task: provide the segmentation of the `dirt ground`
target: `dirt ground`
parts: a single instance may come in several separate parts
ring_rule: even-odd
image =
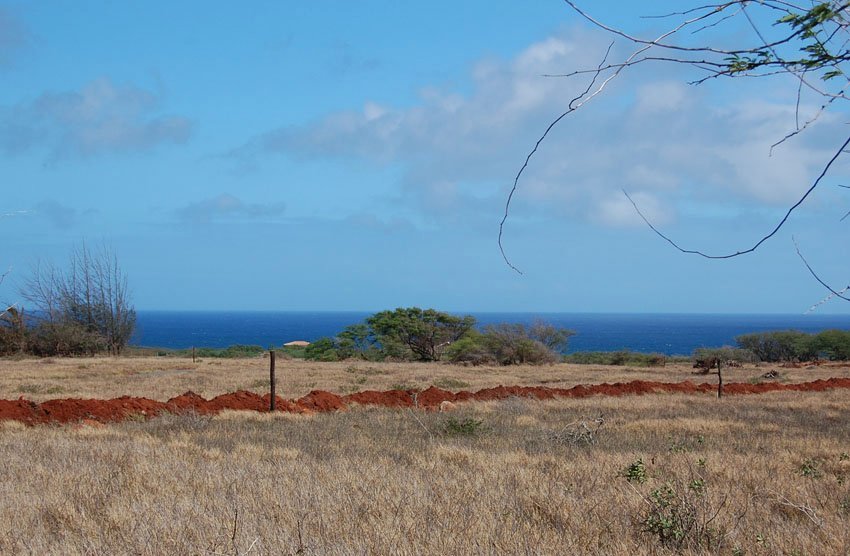
[[[9,400],[21,397],[38,402],[59,398],[116,398],[122,396],[144,397],[164,402],[189,390],[207,398],[241,390],[262,394],[268,393],[268,358],[218,359],[200,359],[193,363],[191,358],[156,357],[97,357],[93,358],[0,358],[0,398]],[[697,375],[690,366],[680,364],[649,368],[566,364],[543,366],[469,367],[437,363],[379,363],[359,361],[329,362],[310,362],[277,358],[277,395],[286,398],[299,398],[314,390],[323,390],[343,395],[368,390],[414,389],[423,390],[432,385],[450,391],[466,390],[475,391],[500,385],[543,386],[554,388],[570,388],[577,385],[636,381],[682,382],[686,380],[715,383],[716,375]],[[840,378],[850,377],[850,365],[843,363],[793,368],[764,364],[727,369],[724,373],[724,382],[763,382],[798,383],[833,377]],[[776,378],[763,378],[770,373],[776,373]]]
[[[269,358],[235,359],[200,359],[193,363],[191,358],[155,357],[93,357],[89,358],[0,358],[0,399],[13,400],[21,397],[37,402],[60,398],[116,398],[122,396],[144,397],[163,402],[189,391],[208,398],[242,390],[262,395],[268,393]],[[326,363],[277,358],[277,395],[288,399],[299,398],[317,389],[344,395],[369,390],[424,390],[430,386],[452,391],[465,390],[474,391],[497,386],[544,386],[552,388],[570,388],[574,386],[640,380],[663,382],[693,381],[715,383],[717,375],[697,375],[689,365],[680,364],[646,368],[564,364],[539,366],[521,365],[509,367],[469,367],[436,363],[378,363],[355,361]],[[728,369],[724,374],[724,382],[762,382],[797,383],[829,378],[850,378],[850,363],[831,363],[822,365],[794,368],[763,364]],[[775,378],[763,378],[775,373]]]

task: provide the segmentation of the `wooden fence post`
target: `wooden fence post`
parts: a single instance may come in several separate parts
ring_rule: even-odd
[[[275,350],[269,350],[270,358],[270,396],[269,411],[275,411],[276,384],[275,369]]]
[[[195,348],[193,345],[192,350],[192,358],[194,364],[196,361],[196,357]]]

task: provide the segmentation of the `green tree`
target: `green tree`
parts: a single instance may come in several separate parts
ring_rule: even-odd
[[[447,347],[459,339],[476,324],[473,316],[460,317],[431,309],[421,309],[417,307],[411,307],[379,312],[369,317],[366,322],[373,336],[386,356],[407,359],[413,358],[423,361],[439,361]]]
[[[365,359],[375,359],[380,357],[380,353],[375,346],[375,341],[369,326],[364,323],[358,323],[347,327],[337,335],[336,342],[340,359],[356,358]]]
[[[328,361],[335,361],[340,359],[335,340],[329,337],[321,337],[304,348],[304,358],[309,360]]]
[[[810,336],[806,333],[795,330],[787,330],[783,331],[771,331],[739,335],[735,339],[738,346],[753,353],[760,361],[769,362],[791,361],[795,359],[804,359],[808,357],[800,357],[801,352],[809,352],[809,347],[804,345]]]
[[[828,360],[839,361],[845,361],[850,360],[850,331],[833,329],[822,331],[813,337],[812,346],[816,352],[816,355],[824,355]]]

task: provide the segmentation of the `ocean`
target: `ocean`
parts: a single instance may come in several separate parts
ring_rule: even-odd
[[[529,323],[538,318],[557,326],[574,330],[577,334],[570,338],[568,352],[585,351],[611,351],[625,349],[642,352],[655,352],[670,355],[690,355],[695,348],[734,345],[735,336],[750,332],[791,329],[813,332],[834,328],[850,329],[850,315],[727,314],[612,314],[590,313],[471,313],[481,326],[500,322]],[[138,311],[137,331],[131,341],[133,345],[164,348],[221,347],[237,344],[276,346],[295,340],[313,341],[324,336],[333,336],[349,325],[361,322],[372,313],[365,312],[264,312]]]

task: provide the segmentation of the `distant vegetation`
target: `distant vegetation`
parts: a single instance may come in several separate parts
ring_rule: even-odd
[[[73,250],[65,267],[57,267],[50,264],[38,264],[21,288],[21,295],[36,311],[27,314],[23,308],[16,306],[8,307],[0,316],[0,356],[24,353],[40,356],[71,355],[93,355],[104,352],[117,355],[122,353],[135,329],[136,313],[130,299],[126,276],[120,268],[116,255],[107,248],[94,252],[83,245]]]
[[[658,353],[644,353],[625,350],[620,351],[602,352],[598,351],[584,352],[579,352],[567,355],[564,358],[565,362],[580,364],[591,364],[620,366],[643,367],[648,367],[663,366],[669,361],[681,362],[690,360],[686,357],[673,357]]]
[[[775,331],[747,334],[735,337],[739,348],[750,351],[757,360],[765,362],[779,362],[824,360],[841,361],[850,360],[850,331],[833,329],[814,334],[810,334],[795,330]]]
[[[474,365],[544,364],[557,362],[566,348],[568,339],[574,332],[539,321],[530,325],[505,323],[485,326],[482,332],[475,328],[476,320],[471,316],[457,316],[435,310],[412,307],[379,312],[369,317],[363,322],[348,327],[335,337],[320,338],[305,348],[286,350],[292,355],[312,360],[331,361],[354,358],[375,361],[391,360],[400,361],[446,361]]]

